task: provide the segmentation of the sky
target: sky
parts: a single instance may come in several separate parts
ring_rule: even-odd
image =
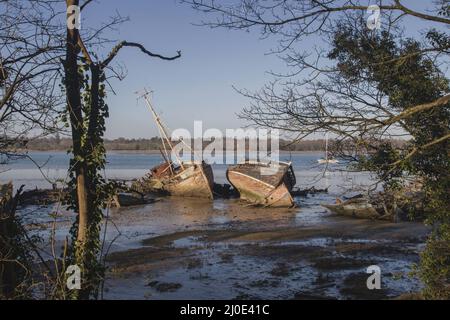
[[[136,49],[128,48],[122,49],[116,61],[125,66],[127,71],[127,76],[122,82],[116,81],[112,82],[116,95],[110,93],[107,100],[110,108],[110,117],[107,123],[106,138],[149,138],[158,134],[150,113],[143,101],[137,101],[135,92],[147,88],[153,90],[153,103],[165,123],[170,129],[185,128],[192,131],[194,120],[202,120],[204,128],[238,128],[245,124],[237,118],[236,114],[246,105],[247,100],[235,91],[233,87],[257,90],[271,78],[266,71],[283,69],[283,63],[275,56],[266,54],[276,45],[275,40],[258,40],[258,33],[236,32],[192,25],[202,20],[202,14],[185,5],[173,0],[135,0],[131,1],[107,0],[108,6],[95,4],[82,15],[83,22],[93,26],[107,20],[116,10],[123,16],[128,16],[130,20],[119,27],[118,30],[107,35],[113,39],[140,42],[150,51],[168,56],[175,55],[177,50],[181,50],[183,57],[174,61],[165,61],[145,56]]]
[[[117,12],[131,20],[104,35],[112,39],[132,41],[141,43],[150,51],[170,56],[181,50],[183,57],[174,61],[165,61],[143,55],[138,49],[126,48],[121,50],[116,62],[126,67],[127,77],[122,81],[112,81],[115,94],[110,93],[107,99],[110,110],[110,117],[107,121],[106,137],[111,139],[120,137],[133,138],[149,138],[158,134],[150,112],[142,100],[138,101],[135,92],[147,88],[153,90],[153,103],[165,123],[170,129],[185,128],[192,132],[194,120],[202,120],[204,128],[216,128],[222,130],[241,127],[246,124],[235,115],[250,102],[234,90],[233,87],[254,91],[259,89],[273,77],[266,72],[271,70],[280,71],[285,70],[284,63],[276,56],[268,53],[277,46],[276,39],[259,39],[259,29],[248,32],[219,29],[193,25],[208,17],[177,0],[97,0],[82,12],[82,25],[87,24],[91,27],[99,26]],[[300,45],[306,48],[315,45],[316,38],[312,37]],[[409,0],[408,4],[412,7],[422,6],[424,2],[420,0]],[[406,24],[409,29],[418,28],[417,23]],[[103,55],[111,49],[107,45],[104,49]]]

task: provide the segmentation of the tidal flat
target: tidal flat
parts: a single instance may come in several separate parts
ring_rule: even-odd
[[[219,206],[203,201],[172,198],[163,198],[148,207],[118,209],[113,213],[115,224],[131,231],[133,225],[143,226],[138,222],[148,215],[154,223],[152,233],[134,234],[131,241],[119,240],[107,259],[109,270],[105,285],[104,297],[108,299],[317,299],[389,299],[416,292],[421,288],[419,280],[410,274],[412,266],[417,262],[428,230],[420,223],[405,222],[395,223],[356,219],[335,216],[319,205],[324,196],[311,196],[300,209],[274,209],[245,207],[237,200],[223,200]],[[381,290],[367,290],[366,281],[369,276],[366,271],[370,265],[378,265],[381,269]],[[315,212],[315,219],[309,219],[302,215],[302,211]]]
[[[171,197],[155,197],[154,202],[146,205],[110,209],[106,212],[102,232],[107,269],[103,298],[108,299],[366,299],[389,299],[413,294],[421,289],[420,281],[411,272],[414,265],[419,262],[419,253],[423,249],[428,230],[422,223],[408,222],[395,223],[336,216],[320,205],[334,203],[337,197],[350,196],[360,192],[373,182],[367,173],[341,171],[339,167],[324,175],[315,163],[320,154],[310,153],[284,156],[293,162],[299,188],[328,188],[328,192],[295,197],[296,209],[276,209],[252,207],[236,199],[216,199],[212,201]],[[29,206],[20,208],[19,213],[23,218],[30,233],[42,236],[44,250],[50,253],[49,234],[54,226],[56,241],[55,249],[57,256],[76,216],[58,204],[43,206]],[[116,177],[130,180],[144,174],[147,168],[160,160],[157,155],[115,154],[110,156],[106,171],[109,178]],[[381,268],[381,290],[368,290],[366,284],[369,275],[365,272],[371,264]],[[16,176],[15,186],[23,182],[29,187],[48,187],[38,173]],[[59,154],[51,155],[48,172],[55,175],[58,170],[64,171],[66,158]],[[225,165],[214,166],[215,181],[225,183]],[[23,162],[11,167],[14,174],[24,170],[36,170]],[[51,212],[58,212],[55,219]],[[47,155],[41,155],[43,162]],[[45,259],[52,258],[44,254]]]

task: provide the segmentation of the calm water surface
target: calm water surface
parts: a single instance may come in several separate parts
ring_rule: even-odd
[[[6,165],[0,165],[0,182],[13,181],[15,186],[25,185],[27,189],[36,188],[48,188],[52,185],[47,180],[53,181],[58,180],[62,181],[67,179],[67,169],[69,165],[69,156],[64,152],[30,152],[29,155],[36,163],[27,158],[13,160]],[[369,178],[368,174],[343,172],[345,165],[333,165],[327,169],[328,173],[324,174],[325,166],[317,164],[317,159],[322,157],[323,153],[280,153],[280,161],[291,161],[297,176],[297,186],[302,187],[328,187],[332,190],[354,188],[361,183],[366,184]],[[160,154],[139,153],[109,152],[107,156],[107,165],[104,174],[108,179],[133,179],[141,177],[152,167],[163,161]],[[216,183],[226,183],[225,173],[227,165],[221,164],[212,164]],[[42,167],[40,171],[36,164]]]

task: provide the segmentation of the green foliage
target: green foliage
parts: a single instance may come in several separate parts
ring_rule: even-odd
[[[439,230],[434,232],[427,242],[427,249],[421,255],[421,262],[420,271],[421,277],[426,286],[423,293],[425,298],[430,299],[449,299],[450,295],[450,230],[450,226],[448,223],[439,225]]]
[[[450,105],[446,104],[414,115],[403,120],[403,127],[412,137],[412,142],[406,149],[400,152],[387,143],[374,146],[375,150],[369,157],[362,157],[359,162],[360,168],[375,171],[388,189],[399,187],[398,183],[403,176],[412,176],[420,177],[424,184],[424,201],[423,206],[427,224],[433,226],[433,232],[428,241],[426,249],[421,255],[422,259],[419,273],[426,286],[424,295],[429,298],[450,299],[449,261],[450,241],[450,143],[449,139],[433,144],[438,139],[447,135],[450,128]],[[448,80],[436,65],[435,61],[425,55],[421,44],[413,39],[395,39],[388,31],[372,32],[366,29],[363,33],[347,26],[342,26],[333,38],[333,47],[328,58],[336,60],[341,75],[350,83],[364,80],[375,87],[388,98],[388,104],[385,108],[395,114],[414,106],[432,102],[450,92]],[[446,34],[431,30],[427,34],[428,40],[433,47],[446,47],[450,41]],[[449,12],[444,10],[445,15]]]
[[[439,15],[447,17],[450,17],[450,5],[448,0],[437,0],[438,10],[439,8],[438,13]]]
[[[6,193],[0,192],[4,198],[0,198],[0,299],[28,299],[32,298],[32,282],[33,284],[32,274],[34,259],[33,253],[34,251],[34,246],[43,240],[37,235],[28,236],[21,218],[15,214],[18,197],[21,196],[12,197],[12,184],[1,186],[3,192],[6,188],[10,189]]]
[[[402,155],[398,149],[393,147],[391,143],[385,142],[378,146],[370,155],[360,157],[356,166],[357,169],[370,171],[375,173],[378,179],[383,182],[383,186],[385,190],[399,190],[403,184],[402,176],[403,178],[403,173],[407,166],[407,163],[400,166],[393,166],[392,164],[400,160]]]

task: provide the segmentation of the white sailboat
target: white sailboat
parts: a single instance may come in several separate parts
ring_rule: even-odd
[[[326,142],[325,153],[325,157],[317,160],[319,164],[335,164],[339,162],[337,159],[329,158],[328,155],[328,132],[326,135]]]

